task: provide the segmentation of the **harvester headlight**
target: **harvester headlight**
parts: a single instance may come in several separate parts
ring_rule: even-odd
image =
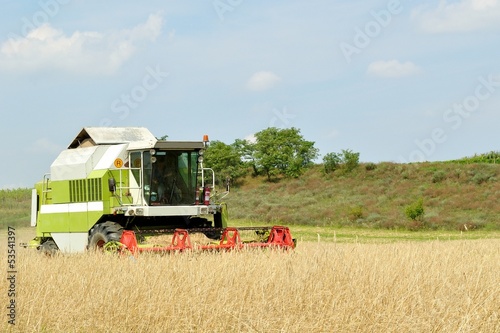
[[[156,150],[154,149],[150,149],[150,155],[152,155],[152,156],[156,154]]]
[[[200,149],[202,150],[199,150],[199,154],[201,157],[204,153],[204,150]]]
[[[203,156],[199,156],[198,158],[198,162],[201,163],[203,162]]]
[[[155,156],[152,156],[151,159],[151,163],[155,163],[157,160]]]
[[[131,208],[128,212],[128,213],[130,216],[134,216],[135,214],[134,210],[132,209]]]

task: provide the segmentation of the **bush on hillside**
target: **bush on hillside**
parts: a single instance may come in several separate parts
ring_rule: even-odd
[[[405,215],[410,219],[413,221],[422,221],[424,217],[425,211],[423,205],[423,198],[419,198],[418,200],[411,204],[405,207]]]
[[[349,220],[354,222],[364,217],[363,206],[361,205],[356,205],[358,206],[351,207],[349,211]]]
[[[359,166],[359,153],[356,153],[349,149],[341,151],[341,153],[337,153],[331,152],[326,154],[323,159],[324,167],[324,173],[330,173],[340,169],[346,172],[352,171]]]
[[[360,153],[356,153],[348,149],[349,150],[342,150],[343,160],[345,167],[346,171],[350,172],[351,171],[358,167],[359,163],[359,157]]]
[[[366,170],[369,171],[375,170],[377,166],[376,165],[375,163],[370,162],[366,164],[365,167]]]
[[[434,173],[432,177],[432,183],[438,183],[446,179],[446,175],[443,170],[439,170]]]
[[[328,153],[323,157],[324,169],[325,173],[328,173],[333,172],[338,169],[340,165],[342,162],[342,158],[340,154],[331,152],[332,153]]]

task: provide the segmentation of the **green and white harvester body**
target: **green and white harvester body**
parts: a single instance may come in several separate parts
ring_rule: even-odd
[[[144,236],[166,233],[176,229],[196,230],[214,238],[220,238],[221,230],[227,226],[227,210],[225,204],[218,202],[228,191],[215,195],[215,176],[213,170],[203,167],[203,152],[209,142],[207,136],[201,142],[160,140],[144,127],[85,127],[51,165],[49,174],[36,184],[32,194],[32,210],[31,225],[36,227],[36,237],[30,244],[48,252],[58,250],[64,253],[82,252],[88,249],[102,247],[113,242],[119,242],[124,230],[132,230]]]

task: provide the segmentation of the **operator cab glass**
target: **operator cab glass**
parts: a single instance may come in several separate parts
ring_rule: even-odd
[[[190,205],[194,204],[197,185],[198,165],[198,151],[167,151],[158,150],[154,151],[134,152],[131,155],[132,168],[137,167],[132,172],[138,183],[141,177],[140,170],[137,166],[142,164],[142,175],[143,193],[146,203],[153,206],[166,205],[172,206],[179,205]],[[140,163],[134,163],[134,158],[143,161]]]

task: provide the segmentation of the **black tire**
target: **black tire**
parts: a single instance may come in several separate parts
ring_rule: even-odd
[[[88,250],[95,250],[102,249],[106,243],[113,241],[120,241],[123,231],[123,227],[119,224],[115,222],[106,222],[97,224],[90,230],[88,240]]]
[[[216,240],[217,241],[221,239],[221,233],[219,232],[204,232],[204,235],[208,238],[212,240]]]
[[[220,230],[214,230],[212,231],[204,231],[203,234],[208,238],[214,240],[220,240],[222,235],[222,231]]]
[[[46,241],[39,246],[38,249],[40,252],[41,253],[50,256],[55,255],[59,251],[58,247],[54,241],[55,240],[50,239]]]
[[[186,226],[189,228],[210,228],[212,224],[212,223],[205,218],[197,217],[192,217],[186,220]]]

